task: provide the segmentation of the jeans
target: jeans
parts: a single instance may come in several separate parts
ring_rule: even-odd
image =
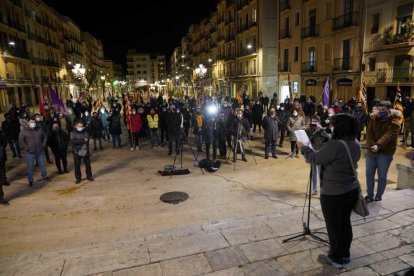
[[[102,132],[102,136],[105,141],[105,137],[108,141],[110,140],[109,127],[108,125],[107,127],[103,127]]]
[[[172,153],[173,140],[175,140],[175,145],[176,153],[178,154],[180,151],[180,133],[175,134],[171,133],[168,133],[169,150],[169,154],[173,154]]]
[[[344,194],[338,195],[328,195],[322,194],[320,199],[322,210],[325,219],[329,240],[330,248],[328,257],[337,263],[343,264],[343,258],[350,258],[350,248],[353,238],[352,227],[350,218],[353,207],[359,196],[359,188],[358,188]]]
[[[64,171],[67,171],[67,150],[55,151],[52,150],[55,160],[55,164],[59,173],[62,173],[62,165]]]
[[[318,180],[320,179],[320,175],[319,177],[321,167],[320,165],[312,164],[311,163],[312,177],[312,190],[313,192],[317,192],[318,190]]]
[[[265,142],[265,157],[268,157],[269,156],[269,152],[271,148],[272,154],[272,156],[276,156],[276,140],[270,140],[266,139]]]
[[[290,142],[291,144],[291,152],[295,152],[296,154],[297,156],[299,151],[299,150],[297,146],[297,142],[296,141],[292,141]]]
[[[168,142],[168,137],[166,128],[161,127],[160,130],[160,137],[161,143],[164,143],[164,136],[165,138]]]
[[[34,179],[34,165],[36,158],[41,171],[41,175],[43,179],[47,177],[45,158],[44,150],[40,151],[40,152],[32,154],[33,153],[27,153],[26,152],[25,157],[27,163],[27,167],[28,181],[33,183]]]
[[[202,136],[201,131],[200,133],[196,133],[195,136],[195,140],[197,147],[197,151],[200,152],[202,151]]]
[[[238,151],[240,150],[242,158],[245,158],[245,153],[244,144],[246,143],[247,139],[247,137],[242,137],[239,139],[234,141],[233,156],[233,160],[236,160],[237,155],[236,157]]]
[[[76,179],[81,179],[82,177],[80,166],[82,159],[85,165],[87,178],[92,178],[92,174],[90,162],[90,155],[88,154],[84,157],[80,157],[80,156],[74,153],[73,154],[74,159],[75,175]]]
[[[158,131],[158,128],[152,128],[154,129],[150,129],[151,143],[152,146],[156,145],[159,146],[160,144],[160,139]]]
[[[121,138],[119,134],[111,134],[112,138],[112,142],[114,149],[116,146],[117,143],[119,148],[120,146],[121,148]]]
[[[102,138],[93,138],[94,148],[95,151],[97,148],[97,140],[99,144],[99,148],[102,149],[103,149],[102,144]]]
[[[389,167],[393,159],[393,155],[380,154],[376,154],[366,153],[366,173],[367,195],[368,197],[373,198],[374,196],[374,187],[375,183],[374,182],[375,174],[377,171],[378,177],[378,185],[377,189],[376,198],[381,198],[384,192],[386,187],[387,175]]]

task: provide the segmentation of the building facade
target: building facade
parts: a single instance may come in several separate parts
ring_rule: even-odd
[[[181,63],[184,70],[190,70],[193,77],[192,84],[194,91],[212,94],[234,96],[236,92],[251,97],[256,97],[260,91],[270,96],[277,91],[278,32],[278,24],[277,1],[269,0],[239,0],[235,1],[229,0],[220,0],[217,5],[217,9],[212,13],[211,17],[191,26],[182,42],[181,48],[185,59]],[[205,76],[198,76],[194,70],[201,65],[208,69]],[[180,74],[171,70],[171,78],[175,74]]]
[[[365,39],[363,45],[363,62],[364,66],[363,75],[367,88],[367,97],[369,102],[376,98],[394,100],[398,83],[404,96],[414,97],[414,24],[413,22],[414,18],[413,1],[407,0],[384,1],[372,0],[367,0],[367,8],[366,15],[367,21],[365,25]]]
[[[72,71],[74,64],[82,64],[86,69],[103,70],[103,48],[101,43],[90,34],[85,36],[87,41],[82,40],[81,31],[77,25],[68,18],[60,14],[40,0],[2,0],[0,4],[0,76],[3,84],[0,88],[2,92],[0,98],[0,111],[8,109],[9,104],[33,106],[38,104],[37,92],[45,92],[50,84],[63,100],[74,97],[77,89]]]

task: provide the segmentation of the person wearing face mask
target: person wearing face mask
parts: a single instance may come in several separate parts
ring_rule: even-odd
[[[103,140],[111,141],[110,140],[109,125],[109,121],[107,120],[109,116],[109,114],[105,107],[101,106],[100,111],[99,117],[101,121],[102,125],[102,134]]]
[[[226,157],[227,150],[226,150],[227,130],[227,121],[224,113],[220,112],[219,114],[219,118],[217,124],[217,139],[219,151],[220,158],[221,158],[225,159]]]
[[[103,127],[102,122],[97,112],[94,112],[92,117],[90,121],[89,129],[90,135],[93,140],[94,145],[94,149],[96,152],[97,148],[97,143],[98,141],[99,145],[100,150],[103,150],[102,143],[102,139]]]
[[[118,112],[115,110],[114,110],[107,119],[109,123],[109,131],[112,137],[112,141],[113,149],[115,149],[117,145],[119,149],[120,147],[121,149],[121,135],[122,133],[121,124],[119,112]]]
[[[256,126],[258,126],[260,134],[261,132],[262,121],[263,115],[263,109],[262,105],[260,101],[257,101],[253,107],[252,110],[253,132],[257,131],[256,130]]]
[[[197,107],[195,112],[195,116],[193,118],[193,123],[192,121],[193,128],[193,132],[195,139],[196,144],[197,146],[197,150],[199,153],[202,152],[203,134],[203,125],[205,124],[204,117],[201,112],[201,111],[200,107]]]
[[[295,157],[299,159],[299,150],[296,144],[297,140],[295,133],[296,130],[305,130],[306,125],[304,117],[299,114],[297,109],[293,108],[291,115],[288,120],[287,127],[287,128],[289,132],[289,138],[291,145],[291,153],[296,152]],[[294,156],[290,154],[291,158]]]
[[[353,115],[356,119],[358,124],[357,140],[360,141],[361,137],[361,133],[364,128],[365,128],[367,124],[367,120],[368,116],[362,105],[362,102],[358,102],[354,111],[353,110]]]
[[[43,180],[50,181],[47,175],[44,148],[45,149],[47,145],[47,135],[36,122],[36,118],[33,117],[29,119],[28,126],[21,131],[19,135],[19,142],[21,146],[25,151],[25,157],[27,164],[27,171],[29,186],[32,187],[34,182],[34,168],[35,160],[37,160],[41,173]]]
[[[170,108],[171,111],[167,116],[168,135],[169,149],[168,155],[172,155],[173,145],[173,141],[175,141],[175,146],[176,154],[179,154],[180,140],[182,122],[182,118],[181,114],[177,112],[177,107],[176,109],[175,105],[171,105]]]
[[[397,143],[400,127],[401,112],[397,110],[391,110],[391,103],[388,101],[381,101],[378,105],[378,114],[371,114],[369,123],[367,129],[366,140],[366,145],[369,149],[366,155],[366,172],[367,194],[365,198],[367,202],[377,201],[381,201],[386,187],[387,175],[389,167],[393,159],[393,156],[396,150]],[[377,172],[378,176],[378,182],[377,191],[374,198],[375,173]]]
[[[247,162],[245,150],[244,146],[247,140],[251,127],[250,123],[247,119],[243,117],[243,110],[239,108],[235,110],[236,117],[232,122],[232,132],[234,140],[233,143],[233,162],[236,162],[236,158],[237,158],[236,154],[239,150],[241,152],[242,160],[245,162]]]
[[[283,147],[283,143],[287,129],[287,124],[289,117],[289,115],[287,111],[285,110],[284,103],[281,103],[278,110],[276,115],[278,119],[279,123],[279,125],[278,127],[280,131],[280,138],[278,146],[281,147]]]
[[[161,146],[165,146],[164,139],[165,138],[168,142],[167,127],[167,116],[168,112],[167,108],[168,106],[166,102],[158,112],[159,118],[160,136],[160,138]]]
[[[94,181],[94,179],[92,176],[92,172],[90,163],[89,142],[89,135],[85,128],[85,127],[82,121],[78,121],[75,125],[74,130],[70,134],[70,139],[72,146],[72,150],[74,161],[76,184],[80,184],[82,177],[81,170],[80,166],[82,161],[84,162],[86,170],[87,180]]]
[[[67,149],[69,141],[69,137],[67,133],[64,131],[60,129],[59,125],[56,123],[52,125],[52,130],[48,143],[54,156],[55,160],[55,164],[59,174],[67,173],[69,172],[67,166]],[[63,166],[63,171],[62,169]]]
[[[20,145],[18,139],[20,131],[20,125],[19,121],[15,118],[12,117],[10,113],[5,113],[5,120],[2,124],[2,128],[4,135],[5,141],[8,143],[13,155],[13,157],[17,157],[23,158],[21,155],[20,149]]]
[[[139,150],[139,134],[142,127],[142,124],[141,117],[137,112],[136,108],[132,108],[132,111],[129,117],[126,122],[127,122],[127,126],[130,143],[131,147],[131,151],[138,150]]]
[[[279,121],[277,115],[276,117],[276,112],[274,107],[271,107],[268,116],[264,117],[262,125],[265,132],[264,131],[265,147],[265,159],[269,159],[269,152],[271,148],[273,158],[277,159],[276,150],[276,142],[278,134],[279,129],[278,131]]]
[[[147,116],[147,119],[149,127],[151,140],[151,148],[153,148],[155,146],[159,147],[160,145],[160,139],[158,131],[159,126],[160,122],[159,121],[159,117],[154,108],[152,108]]]

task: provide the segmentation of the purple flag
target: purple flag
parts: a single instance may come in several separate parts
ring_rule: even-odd
[[[61,100],[56,93],[56,92],[49,84],[49,91],[52,102],[52,104],[57,106],[57,107],[62,110],[58,110],[61,112],[66,111],[66,108],[64,104]]]
[[[330,90],[329,77],[327,77],[325,85],[322,92],[322,101],[324,106],[329,106],[329,94]]]

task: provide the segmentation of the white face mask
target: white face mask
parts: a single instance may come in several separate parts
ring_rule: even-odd
[[[225,107],[229,106],[227,104],[223,104],[224,108]]]
[[[293,116],[296,116],[294,117],[298,116],[298,114],[295,110],[295,112],[293,112]]]
[[[85,116],[88,116],[90,114],[87,112],[85,112]]]
[[[36,123],[32,122],[34,123],[29,123],[29,127],[32,129],[34,129],[36,127]]]
[[[136,111],[133,111],[132,114],[135,115],[136,113]]]
[[[279,109],[283,111],[284,109],[284,107],[282,107]]]
[[[238,119],[239,118],[242,118],[243,115],[241,114],[237,114]]]
[[[38,123],[39,121],[40,123],[41,119],[40,117],[36,117],[35,119]]]
[[[76,127],[76,130],[80,132],[82,132],[84,129],[84,127]]]

